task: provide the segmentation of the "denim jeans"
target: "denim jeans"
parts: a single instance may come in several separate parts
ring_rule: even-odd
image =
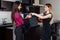
[[[23,40],[24,38],[23,28],[22,27],[24,26],[19,26],[18,28],[17,26],[15,30],[16,40]]]

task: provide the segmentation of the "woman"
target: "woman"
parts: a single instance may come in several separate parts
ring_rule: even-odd
[[[23,33],[24,21],[20,14],[20,11],[22,7],[20,2],[19,1],[15,1],[17,2],[14,2],[12,10],[12,19],[16,26],[15,32],[16,38],[16,40],[23,40]]]
[[[44,7],[45,11],[45,12],[41,14],[31,13],[31,14],[36,16],[42,19],[43,23],[43,27],[42,36],[42,40],[51,40],[51,32],[50,21],[51,21],[53,16],[52,13],[52,5],[50,3],[46,3],[48,4],[45,4],[45,9]]]

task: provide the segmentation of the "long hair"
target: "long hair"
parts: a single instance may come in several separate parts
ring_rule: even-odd
[[[52,14],[51,18],[52,18],[50,22],[50,24],[53,24],[53,18],[54,20],[53,16],[52,7],[53,6],[49,3],[44,4],[49,8],[49,12]]]
[[[12,23],[14,21],[13,17],[14,13],[18,11],[19,12],[18,6],[22,3],[18,1],[17,1],[13,3],[12,10],[11,19],[12,17]]]
[[[45,6],[47,6],[49,8],[49,12],[52,12],[52,5],[50,3],[46,3]]]

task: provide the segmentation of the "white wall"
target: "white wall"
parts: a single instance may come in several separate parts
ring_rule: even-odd
[[[34,0],[35,5],[36,4],[39,4],[39,0]]]
[[[2,19],[7,18],[6,21],[8,23],[12,23],[11,18],[11,12],[9,11],[0,11],[0,24],[2,24]]]
[[[60,20],[60,0],[41,0],[41,4],[50,3],[52,4],[53,8],[54,20]]]

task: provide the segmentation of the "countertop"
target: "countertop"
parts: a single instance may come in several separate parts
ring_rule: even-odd
[[[1,24],[0,27],[12,27],[14,25],[11,23],[7,23],[5,24]]]

